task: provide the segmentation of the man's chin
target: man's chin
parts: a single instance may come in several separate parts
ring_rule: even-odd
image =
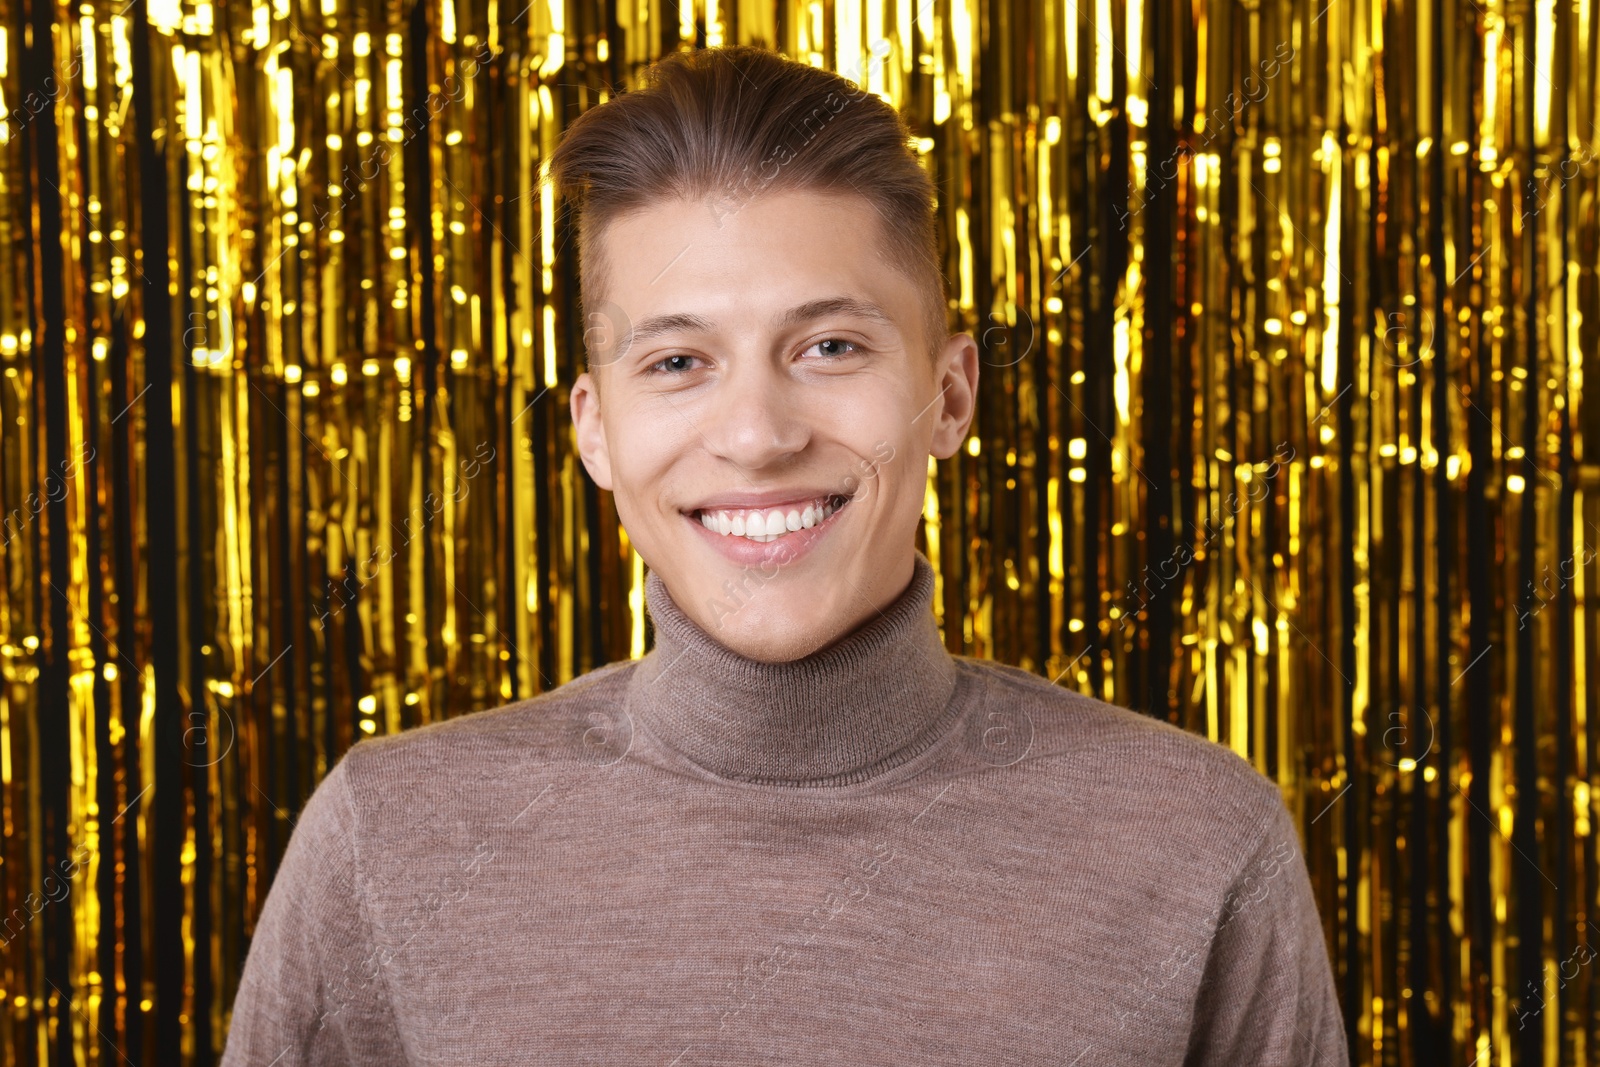
[[[802,584],[816,592],[815,567],[829,568],[828,553],[812,551],[792,558],[781,547],[768,558],[749,561],[731,559],[716,546],[696,537],[688,540],[652,541],[648,547],[639,541],[633,542],[648,568],[663,580],[675,603],[701,627],[714,635],[738,617],[762,610],[758,605],[779,602],[781,597],[793,596]]]
[[[786,611],[782,605],[752,605],[743,610],[726,617],[715,627],[707,630],[719,643],[748,658],[765,662],[787,662],[803,658],[834,644],[841,636],[836,619],[819,617],[813,613]]]
[[[742,567],[723,562],[700,573],[695,584],[700,589],[698,603],[682,606],[707,633],[726,646],[751,658],[776,662],[801,658],[843,637],[843,626],[854,613],[847,606],[858,598],[849,591],[853,579],[842,573],[833,574],[830,553],[812,552],[791,566]]]

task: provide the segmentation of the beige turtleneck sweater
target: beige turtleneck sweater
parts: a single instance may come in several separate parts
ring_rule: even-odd
[[[653,572],[645,592],[658,643],[644,659],[613,664],[531,699],[354,745],[306,803],[259,919],[233,1010],[223,1065],[571,1065],[942,1064],[1160,1067],[1349,1064],[1345,1030],[1297,830],[1276,786],[1227,748],[1157,720],[1077,694],[1015,668],[947,654],[932,616],[933,569],[919,552],[912,584],[879,618],[814,656],[779,665],[746,659],[722,646],[684,615]]]

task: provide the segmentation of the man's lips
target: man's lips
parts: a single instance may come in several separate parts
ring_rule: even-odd
[[[762,506],[722,504],[700,507],[684,513],[712,533],[759,542],[770,542],[791,533],[820,526],[851,501],[848,494],[833,493],[802,497],[794,497],[781,501],[765,502]]]
[[[796,486],[763,490],[729,490],[711,498],[704,499],[682,509],[687,514],[702,511],[727,510],[758,510],[781,509],[786,511],[792,507],[804,507],[807,503],[836,496],[845,495],[830,483],[810,486]]]

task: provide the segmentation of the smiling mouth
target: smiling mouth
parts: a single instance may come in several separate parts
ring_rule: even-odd
[[[820,525],[848,504],[852,498],[844,494],[834,494],[816,498],[798,507],[748,509],[728,508],[696,509],[686,514],[712,532],[726,536],[736,536],[758,542],[771,542],[794,532]]]

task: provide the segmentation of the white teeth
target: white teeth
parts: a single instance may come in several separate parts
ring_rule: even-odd
[[[720,510],[699,512],[699,520],[707,529],[725,536],[736,535],[762,543],[769,542],[789,533],[819,525],[839,509],[832,504],[832,498],[823,498],[808,503],[802,508],[755,510]]]

